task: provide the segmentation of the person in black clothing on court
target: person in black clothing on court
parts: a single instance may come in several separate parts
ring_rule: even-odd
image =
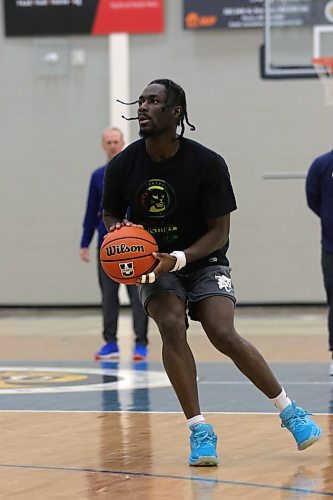
[[[156,238],[160,250],[155,255],[159,262],[154,271],[140,278],[139,290],[140,298],[147,312],[157,324],[162,338],[162,356],[165,369],[181,405],[191,432],[189,464],[195,466],[219,464],[216,449],[217,437],[211,425],[206,422],[199,405],[195,359],[185,337],[188,324],[187,315],[200,322],[210,342],[222,353],[230,357],[242,373],[248,377],[271,401],[279,409],[283,427],[287,427],[294,436],[299,450],[303,450],[319,439],[321,431],[304,410],[291,401],[256,348],[237,333],[234,327],[235,294],[226,253],[229,243],[230,214],[237,208],[226,162],[219,154],[183,136],[186,123],[193,130],[188,118],[185,91],[170,79],[159,79],[151,82],[143,91],[138,100],[138,119],[141,139],[133,143],[112,160],[106,169],[103,198],[104,222],[108,231],[116,231],[123,225],[142,225]],[[126,208],[130,206],[130,220],[125,219]]]

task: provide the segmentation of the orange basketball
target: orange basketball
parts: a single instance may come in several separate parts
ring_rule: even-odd
[[[124,226],[107,234],[100,249],[100,261],[103,269],[108,276],[117,282],[127,284],[135,284],[141,275],[147,274],[153,270],[157,264],[157,260],[151,255],[153,251],[158,251],[158,246],[153,236],[145,230],[137,227],[129,226]]]

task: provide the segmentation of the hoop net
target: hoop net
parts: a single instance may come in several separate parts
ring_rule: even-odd
[[[333,57],[321,57],[319,58],[313,58],[312,63],[317,74],[319,79],[323,86],[325,99],[325,105],[333,105]]]

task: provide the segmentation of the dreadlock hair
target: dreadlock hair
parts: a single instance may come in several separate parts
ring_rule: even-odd
[[[166,91],[166,98],[165,107],[173,106],[177,105],[181,106],[183,111],[181,116],[177,124],[181,126],[181,130],[180,137],[182,137],[184,133],[185,129],[184,120],[189,127],[191,131],[195,131],[195,126],[189,122],[188,118],[187,109],[186,95],[184,89],[176,83],[169,79],[157,79],[152,81],[149,85],[153,84],[157,84],[165,86]]]

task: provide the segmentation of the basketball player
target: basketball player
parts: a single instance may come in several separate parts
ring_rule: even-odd
[[[119,348],[117,340],[117,328],[119,309],[119,300],[118,296],[119,284],[115,282],[106,275],[101,266],[99,259],[99,250],[104,237],[107,232],[102,219],[101,209],[102,199],[104,174],[106,166],[104,165],[93,172],[91,178],[81,241],[80,257],[85,262],[89,262],[90,258],[89,250],[89,246],[96,230],[98,231],[98,246],[97,250],[98,254],[98,274],[102,297],[103,329],[103,335],[105,343],[95,355],[95,359],[114,359],[119,357]],[[147,343],[147,324],[148,318],[139,300],[137,286],[128,284],[127,289],[131,304],[133,316],[133,323],[135,334],[135,344],[133,352],[133,360],[142,360],[146,358],[148,352]],[[123,149],[124,145],[123,135],[120,129],[114,127],[105,129],[102,135],[102,147],[109,161]]]
[[[279,409],[282,425],[291,431],[299,450],[303,450],[319,439],[322,431],[309,417],[307,412],[291,401],[256,348],[238,334],[234,327],[235,296],[227,256],[230,213],[236,209],[236,203],[226,163],[221,156],[198,143],[183,137],[185,123],[194,131],[194,126],[189,122],[184,89],[170,80],[162,79],[151,82],[143,91],[138,100],[138,119],[141,139],[133,143],[111,161],[106,171],[103,200],[105,225],[111,232],[126,224],[141,224],[156,237],[160,250],[155,255],[159,261],[154,273],[141,276],[139,288],[140,298],[144,306],[159,328],[163,344],[162,355],[165,369],[185,414],[191,434],[189,464],[195,466],[219,464],[216,449],[217,437],[211,425],[206,423],[199,406],[195,362],[186,338],[187,320],[187,306],[191,320],[199,320],[209,340],[217,350],[231,358],[235,364],[272,402]],[[128,204],[131,212],[130,222],[124,219]]]

